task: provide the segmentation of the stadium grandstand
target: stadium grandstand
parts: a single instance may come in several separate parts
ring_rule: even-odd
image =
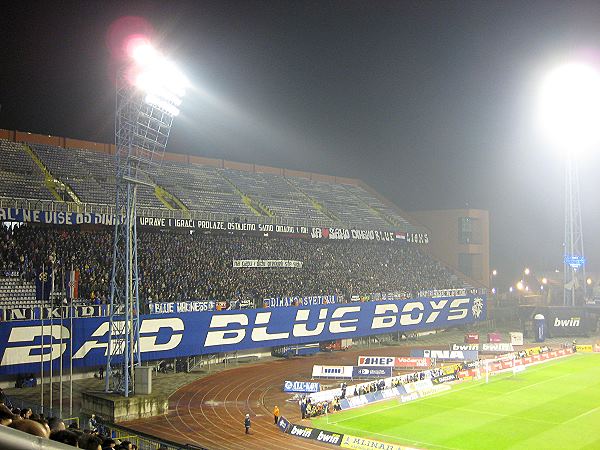
[[[203,159],[204,164],[194,163],[193,157],[167,154],[158,175],[139,190],[140,209],[144,218],[139,236],[140,294],[144,302],[196,300],[262,306],[262,298],[337,294],[346,297],[389,294],[408,298],[423,290],[466,287],[465,278],[434,259],[417,244],[408,244],[412,235],[426,235],[424,228],[411,224],[397,207],[357,180],[314,175],[295,176],[282,169]],[[78,299],[101,304],[107,301],[111,264],[112,228],[103,224],[61,224],[63,214],[110,214],[114,201],[114,160],[108,146],[83,142],[88,148],[76,148],[32,142],[16,142],[5,138],[0,140],[4,157],[0,162],[4,180],[0,200],[6,222],[19,222],[18,218],[10,218],[8,212],[45,213],[52,218],[44,223],[34,220],[21,226],[4,227],[0,239],[1,303],[11,305],[35,301],[35,275],[44,265],[56,273],[53,298],[65,297],[64,284],[58,280],[71,270],[78,272]],[[246,267],[234,267],[233,260],[281,260],[300,261],[303,267],[271,267],[268,274]],[[200,224],[205,228],[154,226],[162,218],[174,219],[169,223]],[[4,132],[7,136],[18,137],[14,132]],[[28,141],[37,140],[23,134]]]
[[[141,371],[135,375],[134,395],[126,399],[103,390],[110,312],[110,286],[114,225],[115,167],[111,145],[2,130],[0,136],[2,182],[0,200],[0,298],[2,355],[0,361],[0,384],[13,387],[0,400],[0,420],[15,429],[0,435],[5,448],[18,449],[34,435],[40,448],[113,448],[124,450],[311,448],[444,448],[449,438],[419,425],[397,429],[419,413],[412,405],[425,405],[432,416],[449,397],[465,403],[463,383],[481,390],[481,399],[503,386],[507,395],[540,385],[537,365],[544,363],[546,374],[568,360],[574,374],[597,370],[591,356],[578,356],[600,350],[597,344],[570,342],[574,327],[583,336],[597,330],[593,316],[553,308],[527,310],[520,324],[514,308],[506,329],[498,333],[488,315],[486,288],[431,255],[429,230],[414,222],[401,209],[358,180],[185,155],[166,153],[160,169],[140,185],[137,225],[139,276]],[[249,441],[240,441],[243,432],[232,431],[231,421],[251,420]],[[462,439],[473,432],[469,420],[455,423]],[[477,417],[485,417],[486,409],[475,403],[469,406]],[[564,407],[566,423],[582,412]],[[519,414],[506,402],[505,421]],[[517,389],[495,381],[520,379]],[[520,434],[502,436],[507,449]],[[68,408],[62,403],[66,386],[70,391]],[[155,384],[142,384],[144,369]],[[461,442],[451,448],[479,448]],[[580,394],[583,411],[589,402]],[[548,316],[540,326],[539,312]]]

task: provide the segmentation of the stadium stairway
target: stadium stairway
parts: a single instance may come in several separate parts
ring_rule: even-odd
[[[337,216],[330,211],[322,204],[312,197],[307,193],[300,187],[289,181],[287,177],[284,177],[285,180],[291,188],[298,192],[302,195],[307,198],[315,210],[319,211],[330,220],[335,223],[341,224],[341,222]]]
[[[219,170],[218,172],[227,183],[233,188],[234,192],[240,196],[244,204],[257,216],[275,217],[275,214],[268,207],[258,200],[254,199],[244,192],[222,171]]]
[[[157,198],[170,210],[181,210],[179,211],[189,212],[188,207],[178,198],[173,194],[160,185],[155,184],[154,189],[154,193]]]
[[[82,203],[80,199],[67,183],[65,183],[54,176],[31,147],[26,144],[21,144],[24,151],[29,155],[36,165],[44,175],[45,181],[45,185],[55,198],[57,200],[62,202],[69,201],[78,204]]]
[[[372,206],[362,198],[356,195],[344,186],[349,196],[357,200],[358,203],[364,206],[376,216],[380,218],[393,228],[398,229],[402,229],[405,227],[400,222],[394,219],[390,216],[384,213],[378,209]]]

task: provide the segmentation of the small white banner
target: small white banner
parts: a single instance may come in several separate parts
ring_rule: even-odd
[[[523,333],[521,332],[510,332],[510,340],[512,345],[523,345]]]
[[[351,379],[353,374],[353,366],[329,366],[313,365],[312,378],[320,378],[324,377],[329,378],[347,378]]]
[[[253,268],[283,267],[288,268],[303,268],[303,262],[295,260],[261,260],[257,259],[241,260],[237,260],[233,259],[233,267],[236,268],[246,268],[244,267]]]

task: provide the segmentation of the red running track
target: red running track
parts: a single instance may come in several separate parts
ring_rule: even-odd
[[[288,360],[272,360],[267,362],[241,366],[207,376],[179,389],[169,399],[169,413],[166,415],[123,423],[128,427],[155,436],[184,444],[188,443],[202,446],[212,450],[223,449],[261,449],[334,449],[332,445],[322,444],[282,433],[274,423],[272,412],[275,403],[279,406],[281,414],[293,423],[311,424],[308,420],[301,421],[298,403],[285,401],[291,396],[282,392],[283,382],[287,380],[310,380],[313,365],[355,365],[358,354],[400,356],[406,352],[407,348],[389,347],[376,349],[344,352],[322,353],[315,357],[296,358]],[[245,435],[243,421],[246,413],[250,414],[252,420],[251,435]],[[333,386],[338,382],[329,382]]]

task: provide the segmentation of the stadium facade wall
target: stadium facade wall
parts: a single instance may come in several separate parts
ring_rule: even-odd
[[[65,147],[65,138],[55,136],[38,134],[26,132],[16,131],[15,134],[15,141],[20,142],[49,145],[61,147]]]
[[[201,156],[189,155],[189,159],[188,159],[190,164],[210,166],[212,167],[223,168],[223,160],[204,157]]]
[[[142,315],[140,319],[140,347],[143,360],[169,359],[204,354],[212,354],[285,345],[294,345],[391,333],[438,329],[469,324],[486,319],[486,296],[467,295],[458,297],[428,298],[394,301],[320,305],[297,308],[293,307],[215,312],[168,313],[162,315]],[[81,368],[105,364],[108,342],[109,320],[105,317],[88,318],[74,318],[70,327],[70,320],[49,322],[36,320],[0,323],[0,375],[24,373],[38,373],[41,369],[42,359],[46,370],[52,361],[53,368],[59,369],[61,355],[69,359],[69,342],[73,342],[73,367]]]
[[[74,149],[83,149],[111,155],[115,153],[114,149],[114,145],[97,143],[89,141],[67,138],[65,138],[65,148]]]
[[[225,160],[223,162],[223,167],[227,169],[231,169],[241,171],[249,172],[253,172],[254,170],[254,165],[249,163],[236,162]]]
[[[424,226],[429,232],[430,240],[428,249],[435,258],[445,263],[451,268],[458,272],[463,273],[478,284],[490,288],[490,245],[489,222],[489,212],[485,210],[473,209],[455,209],[449,210],[415,211],[408,213],[414,224]],[[459,235],[459,221],[463,218],[469,218],[477,222],[480,232],[475,240],[468,243],[461,242]],[[470,272],[462,270],[460,262],[461,257],[473,261],[473,266]]]
[[[277,175],[282,176],[283,174],[283,169],[270,166],[266,166],[262,165],[254,164],[254,172],[257,173],[264,173]]]
[[[189,164],[189,162],[188,155],[175,153],[165,152],[164,156],[164,160],[183,163],[185,164]]]

